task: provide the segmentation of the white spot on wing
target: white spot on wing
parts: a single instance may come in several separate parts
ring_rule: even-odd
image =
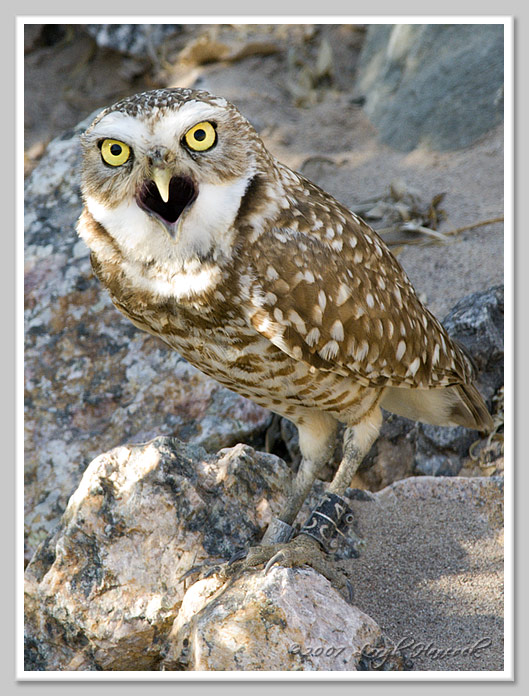
[[[398,345],[397,348],[396,354],[396,358],[398,361],[401,360],[404,355],[406,351],[406,344],[404,340],[401,340]]]
[[[420,360],[417,356],[409,366],[407,372],[406,371],[406,376],[415,376],[416,373],[420,365]]]
[[[335,340],[331,340],[326,343],[319,351],[320,356],[325,360],[332,360],[338,354],[339,350],[339,345]]]
[[[354,349],[353,356],[355,360],[360,362],[364,360],[367,356],[369,350],[369,346],[366,340],[362,340],[358,346]]]
[[[269,265],[266,272],[266,277],[270,280],[274,280],[278,278],[279,276],[275,268],[270,265]]]
[[[342,306],[351,296],[351,292],[348,286],[342,283],[341,283],[337,294],[335,302],[338,307]]]
[[[304,334],[306,333],[306,327],[305,323],[298,313],[294,309],[290,309],[288,313],[288,318],[295,326],[298,331]]]
[[[315,345],[318,341],[320,337],[320,333],[319,328],[315,327],[310,330],[305,339],[306,343],[311,347]]]
[[[336,320],[333,324],[331,328],[330,333],[331,337],[337,341],[344,341],[344,330],[342,322],[340,320]]]

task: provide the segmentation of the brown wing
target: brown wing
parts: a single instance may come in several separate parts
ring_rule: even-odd
[[[280,225],[264,232],[256,244],[246,251],[254,276],[251,292],[252,306],[249,318],[254,328],[293,358],[306,361],[316,369],[354,375],[362,383],[375,386],[392,385],[407,385],[424,388],[471,382],[474,376],[471,363],[431,313],[422,305],[405,273],[378,235],[367,225],[318,188],[311,184],[311,203],[292,220],[282,219]]]

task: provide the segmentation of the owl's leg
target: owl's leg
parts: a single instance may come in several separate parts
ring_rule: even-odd
[[[361,422],[346,429],[344,437],[343,457],[339,467],[330,485],[298,535],[286,544],[263,545],[251,548],[244,562],[244,568],[250,568],[265,563],[265,573],[276,563],[290,567],[308,565],[327,578],[350,599],[352,590],[347,580],[329,564],[328,552],[336,535],[343,534],[340,529],[347,518],[349,511],[347,503],[342,497],[349,486],[356,471],[378,435],[382,421],[380,409],[377,404]]]
[[[329,461],[334,451],[336,440],[337,423],[335,419],[324,413],[312,413],[298,423],[299,443],[303,458],[292,485],[289,497],[277,518],[273,518],[266,531],[261,543],[265,545],[290,541],[293,531],[293,524],[297,515],[306,499],[319,472]]]
[[[338,536],[346,537],[341,529],[352,521],[352,515],[343,496],[349,486],[361,463],[378,436],[382,422],[381,409],[377,406],[361,422],[354,426],[348,427],[344,433],[343,456],[341,463],[332,481],[323,495],[307,521],[300,531],[300,535],[308,536],[317,541],[323,550],[329,551]],[[267,567],[274,563],[274,559],[271,559]]]

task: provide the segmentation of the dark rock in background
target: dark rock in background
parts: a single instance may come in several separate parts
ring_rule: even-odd
[[[443,323],[451,335],[464,345],[475,361],[479,374],[479,386],[482,393],[488,401],[503,383],[504,371],[504,290],[503,286],[496,286],[480,293],[476,293],[461,299],[445,317]]]
[[[481,293],[475,293],[460,300],[444,319],[443,323],[452,337],[459,341],[468,351],[474,360],[479,373],[477,384],[491,411],[495,410],[492,398],[504,384],[504,345],[503,336],[504,314],[504,295],[503,286],[497,286]],[[463,428],[446,428],[421,424],[416,424],[416,432],[414,473],[430,475],[456,475],[460,472],[464,457],[468,455],[470,446],[478,439],[476,433]]]
[[[154,53],[166,40],[179,32],[183,26],[178,24],[86,24],[85,28],[89,35],[93,37],[98,46],[109,48],[118,52],[141,58],[148,56],[152,57]]]
[[[382,141],[397,149],[407,151],[419,146],[440,150],[452,150],[468,146],[503,120],[503,25],[487,24],[449,24],[411,25],[371,25],[368,30],[360,58],[354,98],[364,104],[365,111],[378,130]]]

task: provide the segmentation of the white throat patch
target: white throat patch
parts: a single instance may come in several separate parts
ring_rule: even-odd
[[[210,255],[213,260],[229,255],[235,232],[233,225],[251,175],[223,184],[200,184],[197,198],[188,210],[184,212],[179,220],[175,240],[171,237],[162,224],[139,207],[133,197],[114,207],[108,207],[91,196],[87,196],[86,203],[88,210],[97,222],[101,224],[117,243],[123,255],[123,269],[135,285],[150,289],[165,297],[183,298],[208,289],[221,279],[210,273],[204,274],[202,269],[196,267],[197,257]],[[156,278],[145,270],[145,264],[153,262],[157,270]],[[91,241],[81,232],[89,246]]]

